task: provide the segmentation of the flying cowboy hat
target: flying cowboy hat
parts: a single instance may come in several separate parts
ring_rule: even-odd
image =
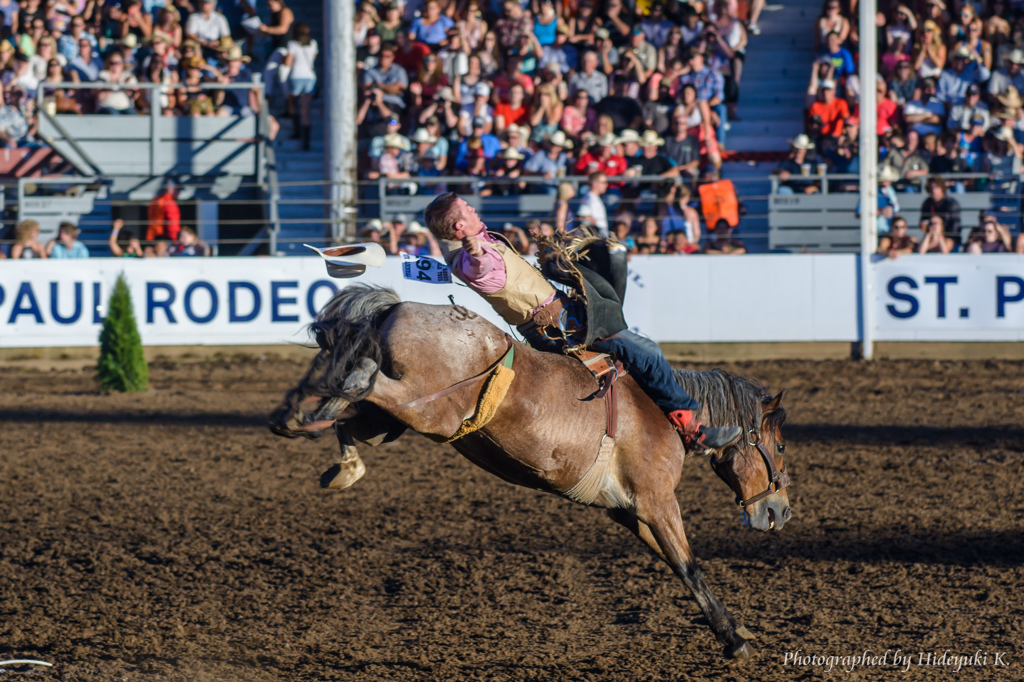
[[[385,263],[386,253],[380,244],[369,242],[321,249],[307,244],[303,245],[317,253],[325,260],[328,274],[335,278],[351,278],[363,274],[366,270],[367,266],[380,267]]]

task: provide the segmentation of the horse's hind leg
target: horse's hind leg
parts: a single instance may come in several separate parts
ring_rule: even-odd
[[[751,634],[736,621],[723,604],[714,596],[706,582],[686,539],[679,509],[676,500],[672,498],[659,506],[655,513],[647,516],[647,522],[623,510],[609,510],[609,517],[629,529],[667,563],[693,594],[719,642],[725,645],[724,653],[731,658],[748,658],[754,654],[754,648],[747,640]]]
[[[320,487],[338,490],[348,488],[361,478],[366,473],[366,468],[357,451],[354,440],[346,427],[343,423],[335,423],[335,429],[341,449],[341,458],[336,460],[334,464],[321,475],[320,482]]]

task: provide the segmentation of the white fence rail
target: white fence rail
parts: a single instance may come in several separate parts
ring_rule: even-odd
[[[464,286],[427,284],[401,279],[399,258],[355,280],[331,280],[319,259],[232,258],[222,259],[7,261],[0,267],[0,347],[63,347],[96,345],[105,306],[113,282],[122,271],[129,281],[143,342],[148,345],[240,345],[306,342],[303,327],[337,288],[358,280],[395,287],[403,299],[446,305],[449,296],[505,328],[482,299]],[[634,257],[626,300],[626,318],[634,328],[660,342],[744,342],[859,341],[857,256],[851,254],[773,255],[735,257],[691,256]],[[967,341],[1024,340],[1024,255],[986,255],[912,256],[874,263],[876,340]]]

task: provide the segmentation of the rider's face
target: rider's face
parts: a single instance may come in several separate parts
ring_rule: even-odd
[[[458,223],[456,233],[456,237],[460,239],[469,235],[476,235],[485,230],[485,226],[473,207],[460,198],[457,205],[460,207],[462,217]]]

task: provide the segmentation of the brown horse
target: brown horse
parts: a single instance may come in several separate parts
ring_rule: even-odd
[[[512,348],[514,378],[489,424],[452,442],[455,449],[480,467],[510,482],[606,508],[611,518],[629,529],[665,561],[692,592],[727,656],[741,659],[752,655],[751,635],[711,592],[688,544],[674,490],[680,479],[685,453],[681,440],[660,410],[627,375],[617,382],[617,437],[612,448],[604,448],[607,416],[604,400],[584,400],[596,391],[595,379],[581,363],[562,355],[539,352],[513,341],[491,323],[464,308],[403,302],[390,290],[354,284],[339,291],[311,325],[321,349],[304,378],[270,417],[272,431],[284,436],[314,435],[338,423],[343,446],[352,446],[347,431],[372,444],[397,437],[406,426],[437,441],[446,441],[477,413],[485,380]],[[742,423],[749,438],[721,453],[713,453],[712,466],[744,506],[752,528],[780,530],[791,514],[784,484],[781,394],[772,398],[753,382],[719,372],[677,372],[677,377],[702,405],[700,420],[705,423]]]

